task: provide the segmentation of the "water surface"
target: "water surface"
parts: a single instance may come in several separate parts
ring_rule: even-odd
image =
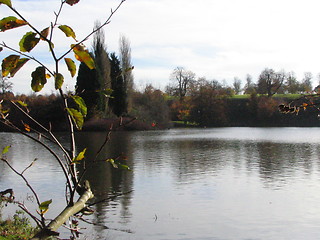
[[[121,132],[113,134],[111,140],[98,158],[100,164],[92,168],[87,175],[92,185],[97,200],[109,198],[109,200],[97,205],[95,214],[91,217],[92,221],[116,230],[107,230],[97,226],[85,225],[84,239],[180,240],[283,239],[318,239],[320,235],[320,167],[320,128],[218,128],[216,129],[177,129],[165,131],[137,132]],[[65,186],[62,174],[50,155],[24,137],[10,133],[2,133],[0,146],[13,145],[8,157],[15,167],[23,169],[34,158],[39,158],[38,168],[30,169],[28,176],[35,185],[43,198],[63,196]],[[106,133],[78,133],[78,151],[88,146],[87,166],[105,139]],[[24,199],[29,192],[1,162],[0,165],[0,189],[12,186],[20,199]],[[110,158],[115,158],[120,155],[125,155],[133,172],[122,172],[110,168],[103,160]],[[63,207],[64,201],[55,200],[51,210],[52,216]]]

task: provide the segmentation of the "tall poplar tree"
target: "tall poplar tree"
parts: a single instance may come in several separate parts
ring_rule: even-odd
[[[123,82],[125,90],[126,96],[126,107],[125,112],[127,113],[130,111],[132,103],[132,98],[133,84],[134,78],[132,72],[133,67],[131,61],[131,49],[130,42],[128,38],[124,36],[120,36],[119,43],[120,61],[120,65],[122,73]]]

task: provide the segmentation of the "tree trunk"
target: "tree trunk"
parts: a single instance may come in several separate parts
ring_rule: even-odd
[[[86,206],[86,202],[92,198],[94,196],[92,192],[88,181],[85,181],[85,191],[80,197],[76,203],[72,206],[67,206],[55,219],[50,222],[46,228],[40,230],[31,240],[44,240],[55,235],[55,231],[69,219],[69,217],[70,217],[79,212]]]

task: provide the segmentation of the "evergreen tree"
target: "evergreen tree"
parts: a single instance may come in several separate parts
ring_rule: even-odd
[[[115,115],[116,114],[117,116],[121,116],[126,113],[127,113],[127,95],[121,68],[120,65],[120,61],[117,57],[115,53],[111,53],[110,56],[111,74],[110,72],[111,80],[111,87],[113,91],[112,93],[112,97],[109,101],[109,105]]]
[[[96,75],[96,69],[92,70],[87,67],[85,63],[82,62],[79,67],[79,68],[76,85],[76,94],[83,98],[87,106],[88,111],[87,114],[87,118],[90,118],[94,116],[96,112],[96,109],[99,98],[99,94],[98,91],[100,88],[100,84],[97,80]]]

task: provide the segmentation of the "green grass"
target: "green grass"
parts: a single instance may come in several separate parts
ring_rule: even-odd
[[[37,229],[31,225],[30,220],[25,216],[23,211],[16,211],[12,219],[2,220],[0,220],[0,240],[19,240],[30,239],[35,233]]]
[[[276,94],[271,97],[276,98],[280,98],[295,99],[300,97],[304,95],[301,94]],[[250,98],[250,94],[244,94],[242,95],[234,95],[230,98],[235,99],[246,99]],[[263,96],[260,94],[256,95],[259,96]]]

